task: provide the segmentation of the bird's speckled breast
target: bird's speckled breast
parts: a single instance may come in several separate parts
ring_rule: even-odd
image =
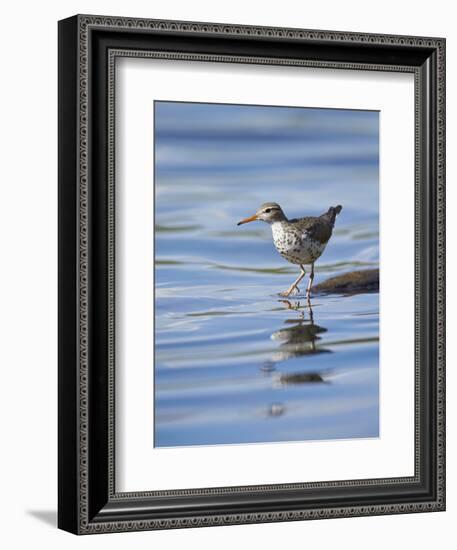
[[[302,231],[297,227],[292,226],[286,222],[276,222],[271,225],[273,238],[275,246],[279,253],[288,261],[295,264],[310,264],[316,261],[324,251],[326,244],[310,238],[306,231]]]

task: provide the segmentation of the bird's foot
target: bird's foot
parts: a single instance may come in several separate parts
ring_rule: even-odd
[[[285,291],[279,293],[279,296],[285,297],[289,297],[292,294],[296,294],[294,295],[300,294],[300,289],[296,286],[292,286],[294,287],[291,287]]]

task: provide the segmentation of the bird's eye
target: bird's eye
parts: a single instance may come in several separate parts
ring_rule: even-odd
[[[271,211],[271,209],[269,208],[264,211],[266,213],[270,213]]]

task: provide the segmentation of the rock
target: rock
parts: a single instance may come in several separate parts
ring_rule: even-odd
[[[354,271],[330,278],[312,287],[312,292],[317,293],[326,293],[353,294],[369,292],[379,292],[379,269],[368,269],[366,270]]]
[[[290,384],[319,383],[325,381],[319,373],[306,373],[301,372],[289,374],[285,373],[281,374],[279,379],[280,383],[285,385]]]

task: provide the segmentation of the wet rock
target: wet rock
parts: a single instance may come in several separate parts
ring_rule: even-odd
[[[368,269],[366,270],[354,271],[330,278],[312,287],[312,292],[317,293],[326,293],[353,294],[369,292],[379,292],[379,269]]]
[[[281,374],[279,380],[281,384],[297,384],[316,383],[320,383],[324,382],[324,380],[321,375],[322,374],[316,373],[306,373],[301,372],[297,373],[293,373],[289,374],[285,373]]]

